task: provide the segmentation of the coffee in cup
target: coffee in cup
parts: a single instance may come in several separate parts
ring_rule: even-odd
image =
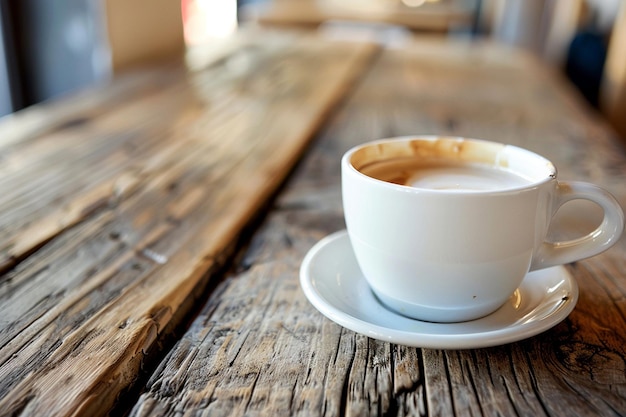
[[[453,190],[470,192],[514,188],[530,183],[529,179],[517,173],[499,167],[488,167],[476,164],[466,163],[455,163],[447,161],[425,160],[418,160],[408,157],[390,161],[376,162],[363,167],[360,171],[365,175],[377,179],[395,184],[424,189],[435,190]]]
[[[593,256],[607,249],[617,241],[623,230],[623,211],[615,199],[605,190],[588,183],[558,181],[556,167],[544,157],[518,147],[474,139],[424,136],[386,139],[360,145],[348,151],[342,159],[342,192],[345,218],[349,236],[359,265],[370,287],[382,303],[392,310],[416,319],[439,322],[454,322],[476,319],[494,312],[510,297],[529,271],[559,265]],[[576,198],[596,202],[604,210],[604,219],[597,229],[587,235],[571,241],[551,242],[546,240],[551,219],[561,205]]]

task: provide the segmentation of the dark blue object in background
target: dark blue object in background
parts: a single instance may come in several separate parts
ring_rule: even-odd
[[[589,102],[597,108],[598,102],[599,91],[607,50],[604,35],[594,30],[583,30],[576,35],[572,41],[569,47],[565,70],[568,77],[578,88]]]

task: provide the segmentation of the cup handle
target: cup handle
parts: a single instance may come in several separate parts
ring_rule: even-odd
[[[624,212],[615,198],[607,191],[595,185],[581,182],[560,182],[558,184],[558,191],[556,205],[556,210],[568,201],[579,199],[589,200],[596,203],[603,209],[604,217],[598,228],[586,235],[576,239],[560,242],[543,242],[533,257],[530,270],[535,270],[568,263],[594,256],[608,249],[617,242],[624,228]]]

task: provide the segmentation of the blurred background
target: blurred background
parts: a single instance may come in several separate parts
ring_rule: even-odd
[[[0,114],[5,116],[24,108],[107,80],[136,66],[180,55],[195,48],[204,48],[247,27],[282,28],[323,33],[327,36],[350,39],[363,38],[387,44],[407,42],[414,36],[436,36],[462,40],[490,39],[524,49],[562,74],[590,105],[598,109],[626,138],[626,0],[0,0]]]

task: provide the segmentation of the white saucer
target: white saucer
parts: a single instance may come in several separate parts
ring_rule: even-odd
[[[499,345],[531,337],[552,327],[567,317],[574,307],[578,298],[578,287],[575,281],[562,265],[529,273],[509,301],[493,314],[480,319],[459,323],[432,323],[411,319],[393,312],[381,305],[368,286],[358,266],[346,230],[331,234],[314,245],[303,260],[300,271],[300,283],[307,298],[320,312],[333,321],[349,329],[372,338],[403,345],[440,349],[459,349],[478,348]]]

